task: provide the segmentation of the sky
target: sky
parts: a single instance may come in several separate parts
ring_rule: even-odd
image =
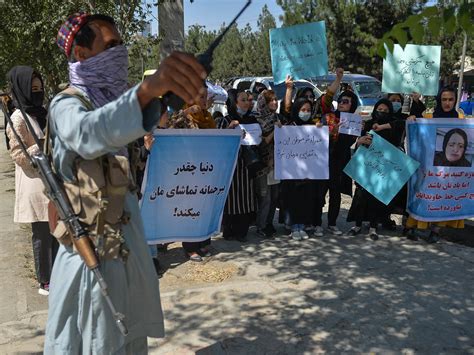
[[[228,24],[235,16],[245,4],[246,0],[196,0],[192,3],[188,0],[184,0],[184,10],[185,32],[190,25],[197,24],[205,26],[207,30],[214,30],[219,29],[224,22]],[[240,28],[244,27],[248,23],[256,30],[258,17],[261,12],[262,7],[266,4],[277,21],[278,27],[282,24],[278,19],[279,15],[283,14],[281,7],[276,4],[276,0],[253,0],[251,4],[237,22]],[[152,25],[152,33],[156,35],[158,26],[156,18],[153,18]],[[157,17],[156,8],[153,16]]]

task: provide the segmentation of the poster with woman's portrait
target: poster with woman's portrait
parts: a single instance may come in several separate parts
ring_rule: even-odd
[[[471,167],[474,156],[474,129],[466,129],[458,128],[445,127],[441,128],[437,128],[436,133],[435,152],[433,162],[433,166],[456,167]]]
[[[474,122],[468,119],[448,118],[434,118],[430,119],[418,119],[414,122],[407,122],[408,154],[414,159],[421,163],[416,173],[410,179],[408,185],[408,197],[407,210],[414,217],[422,221],[443,221],[470,218],[474,216]]]

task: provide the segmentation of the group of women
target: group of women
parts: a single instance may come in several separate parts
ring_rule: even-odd
[[[287,91],[279,112],[277,97],[273,91],[266,90],[259,94],[254,110],[249,105],[249,93],[230,89],[227,105],[229,114],[218,120],[218,128],[235,128],[240,123],[259,123],[262,131],[262,143],[257,147],[262,163],[258,171],[247,165],[241,151],[224,213],[223,228],[224,238],[244,241],[250,225],[254,223],[260,236],[268,238],[276,234],[273,222],[276,208],[279,207],[279,222],[286,226],[291,238],[297,240],[324,236],[322,213],[328,195],[328,218],[327,231],[336,236],[344,234],[337,225],[341,204],[341,194],[352,196],[353,188],[351,179],[342,171],[351,158],[353,147],[370,146],[372,138],[369,133],[372,129],[397,148],[405,151],[405,121],[427,116],[426,109],[417,93],[411,94],[412,102],[409,115],[402,113],[404,95],[397,93],[390,93],[376,103],[370,119],[364,122],[361,137],[339,133],[340,112],[354,113],[358,105],[358,97],[350,90],[342,91],[337,98],[337,109],[333,109],[332,101],[341,84],[344,70],[338,68],[335,82],[330,85],[324,95],[316,101],[312,88],[301,88],[291,101],[293,85],[291,78],[287,77]],[[329,126],[329,180],[274,180],[273,136],[275,127],[286,125],[300,126],[304,125]],[[395,230],[397,226],[390,216],[394,213],[405,215],[403,234],[413,241],[417,239],[416,229],[430,229],[426,242],[434,243],[439,240],[440,227],[463,228],[463,221],[435,222],[428,223],[416,220],[406,212],[406,185],[387,207],[357,183],[347,219],[355,224],[347,233],[354,236],[362,232],[363,221],[369,223],[369,236],[374,241],[380,239],[377,229],[380,224],[386,229]],[[456,102],[456,91],[450,87],[444,87],[439,93],[435,110],[431,117],[462,117],[455,108]],[[444,147],[448,145],[447,139],[460,139],[457,135],[453,138],[445,137]]]

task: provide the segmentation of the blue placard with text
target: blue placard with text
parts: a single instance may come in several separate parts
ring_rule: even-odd
[[[326,34],[325,24],[323,20],[319,22],[304,24],[270,30],[270,39],[272,70],[275,84],[283,82],[287,75],[291,75],[295,80],[325,75],[328,73],[328,60]]]
[[[146,239],[149,244],[154,244],[178,241],[201,241],[219,232],[222,213],[233,174],[240,145],[242,134],[240,129],[216,130],[212,129],[200,130],[190,130],[171,129],[159,130],[155,135],[155,141],[148,159],[142,191],[141,210]]]
[[[344,169],[344,172],[380,201],[388,205],[416,170],[420,166],[418,162],[408,156],[374,132],[370,131],[373,137],[371,145],[367,148],[363,146],[359,147],[354,155]]]

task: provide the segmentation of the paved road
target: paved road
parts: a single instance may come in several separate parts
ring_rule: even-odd
[[[281,235],[272,240],[260,240],[252,230],[249,243],[244,245],[219,238],[213,241],[215,255],[202,264],[187,263],[178,244],[172,245],[168,253],[159,255],[167,270],[161,282],[167,334],[165,339],[150,341],[150,354],[311,354],[319,352],[338,353],[345,352],[474,354],[474,248],[443,241],[436,245],[408,241],[392,232],[373,243],[366,235],[355,238],[330,236],[298,242]],[[0,241],[0,281],[3,286],[0,292],[0,354],[41,353],[47,310],[47,299],[38,295],[31,269],[31,248],[28,230],[12,224],[13,192],[13,167],[0,140]],[[454,234],[455,238],[474,238],[473,227]],[[344,202],[342,220],[350,202],[347,198]]]

